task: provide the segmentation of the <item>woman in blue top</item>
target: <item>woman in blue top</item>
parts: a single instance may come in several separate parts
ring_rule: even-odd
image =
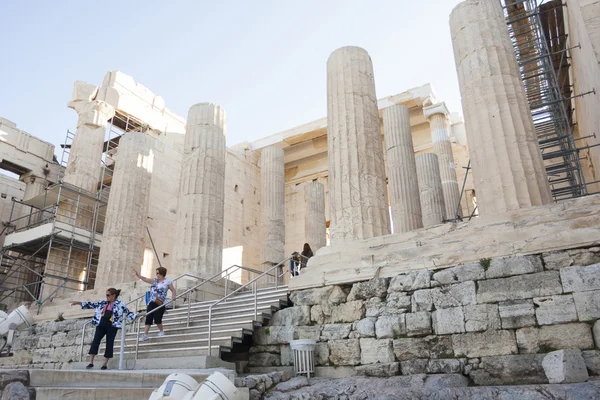
[[[94,359],[98,352],[99,345],[103,337],[106,336],[106,347],[104,355],[105,360],[101,369],[106,371],[108,362],[113,356],[114,339],[115,339],[118,329],[122,327],[122,320],[124,316],[132,321],[136,318],[136,314],[128,310],[124,302],[117,299],[121,291],[114,288],[110,288],[106,290],[106,300],[102,300],[98,302],[72,302],[71,305],[80,305],[82,309],[96,309],[91,323],[96,326],[96,329],[89,353],[90,357],[90,363],[85,369],[92,369],[94,366]]]
[[[173,302],[176,298],[176,292],[171,280],[167,279],[166,278],[167,269],[163,267],[156,268],[156,278],[152,279],[141,276],[136,270],[132,268],[137,278],[152,285],[150,289],[150,297],[146,312],[148,313],[156,309],[156,311],[146,315],[146,318],[144,332],[140,338],[140,341],[144,341],[149,340],[148,333],[152,324],[155,323],[159,330],[158,337],[164,336],[164,331],[162,323],[163,316],[166,310],[165,305],[168,290],[171,290]]]

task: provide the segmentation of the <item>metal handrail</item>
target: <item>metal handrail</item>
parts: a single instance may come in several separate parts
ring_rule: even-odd
[[[221,303],[243,289],[251,285],[254,293],[254,318],[257,319],[257,291],[256,282],[266,276],[274,276],[269,273],[283,265],[293,257],[290,256],[267,270],[257,277],[243,285],[234,291],[222,298],[216,301],[209,306],[208,313],[208,355],[212,357],[212,315],[213,307]],[[288,272],[286,270],[280,275],[275,274],[276,279],[275,286],[278,289],[280,278]],[[188,317],[188,324],[189,322],[189,315]]]

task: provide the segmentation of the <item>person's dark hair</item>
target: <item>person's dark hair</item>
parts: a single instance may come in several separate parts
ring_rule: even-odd
[[[156,267],[156,272],[163,276],[164,277],[166,277],[167,271],[167,269],[163,267],[158,267],[157,269]]]
[[[112,295],[115,295],[115,299],[117,299],[119,296],[122,290],[114,288],[110,288],[106,290],[106,291]]]
[[[310,245],[307,243],[305,243],[303,247],[303,253],[310,252],[312,252]]]

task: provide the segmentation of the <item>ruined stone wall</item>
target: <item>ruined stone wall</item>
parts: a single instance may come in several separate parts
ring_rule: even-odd
[[[13,205],[12,197],[18,200],[22,200],[25,190],[25,183],[22,182],[9,176],[0,174],[0,221],[4,223],[9,221],[10,216]],[[16,203],[13,214],[13,218],[19,217],[21,212],[20,210],[21,206]]]
[[[316,366],[334,366],[351,375],[386,376],[425,373],[463,373],[479,385],[548,383],[541,362],[545,354],[556,349],[573,348],[582,349],[590,375],[600,374],[600,263],[600,247],[594,247],[515,257],[487,259],[436,271],[422,270],[387,278],[378,278],[345,286],[330,286],[293,292],[290,297],[295,306],[276,312],[268,327],[256,329],[249,362],[249,367],[288,366],[294,363],[288,342],[294,339],[313,339],[317,341]]]

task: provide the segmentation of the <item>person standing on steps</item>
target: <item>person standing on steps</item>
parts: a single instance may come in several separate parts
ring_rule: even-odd
[[[308,260],[313,256],[313,253],[309,244],[305,243],[303,247],[303,250],[301,254],[301,268],[299,269],[302,269],[306,268]]]
[[[106,336],[106,347],[104,355],[105,360],[100,370],[106,370],[108,362],[113,356],[113,352],[114,342],[118,329],[122,328],[122,320],[125,316],[132,321],[136,318],[136,313],[129,311],[125,303],[118,299],[121,291],[114,288],[110,288],[106,290],[106,300],[102,300],[97,302],[72,302],[70,306],[80,305],[82,309],[96,309],[91,323],[96,326],[95,334],[89,351],[90,359],[90,364],[85,367],[91,370],[94,366],[94,361],[95,357],[98,353],[100,343],[103,337]]]
[[[161,337],[165,335],[162,323],[163,316],[166,310],[165,305],[168,290],[171,290],[173,303],[176,298],[176,291],[171,280],[166,279],[167,269],[163,267],[156,268],[156,278],[152,279],[141,276],[136,270],[132,268],[137,278],[147,283],[151,284],[149,301],[147,309],[144,332],[140,338],[140,341],[144,341],[149,340],[148,333],[152,324],[155,323],[159,330],[158,336]],[[149,313],[154,310],[154,312]]]

